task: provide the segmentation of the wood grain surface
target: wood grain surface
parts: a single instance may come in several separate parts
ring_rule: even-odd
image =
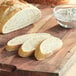
[[[13,71],[13,74],[17,72],[17,71],[19,72],[23,72],[23,75],[25,71],[26,75],[27,76],[62,76],[65,71],[70,68],[72,64],[76,61],[76,29],[66,29],[62,27],[59,26],[56,21],[53,15],[53,11],[52,11],[53,9],[48,6],[48,7],[41,6],[41,8],[39,7],[41,9],[43,16],[38,22],[32,25],[30,25],[30,26],[19,30],[5,35],[0,34],[0,62],[1,66],[0,64],[1,67],[0,68],[3,68],[3,71],[6,71],[8,67],[8,72],[10,72],[10,70],[12,75],[12,71]],[[12,39],[13,37],[28,33],[32,33],[33,32],[46,32],[51,34],[62,39],[62,40],[64,44],[62,48],[56,53],[52,56],[42,61],[37,61],[34,57],[34,56],[29,57],[25,58],[22,58],[18,56],[17,52],[8,52],[5,50],[5,46],[8,40]],[[13,70],[11,70],[13,68],[9,66],[9,67],[2,66],[2,64],[8,64],[5,66],[10,65],[14,67],[16,68]],[[19,73],[17,73],[16,76],[19,76]],[[31,72],[27,74],[27,71]],[[18,71],[20,70],[25,70],[23,71]],[[50,18],[47,17],[51,16],[50,17]],[[48,19],[48,20],[45,19],[49,18]],[[36,28],[38,26],[37,30]],[[3,74],[3,72],[0,73]],[[40,22],[42,21],[43,23]],[[37,25],[35,24],[39,24]],[[4,74],[3,76],[5,76]]]

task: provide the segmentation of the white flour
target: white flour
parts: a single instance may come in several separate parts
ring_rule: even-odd
[[[76,8],[64,8],[57,10],[55,13],[56,18],[61,21],[65,22],[76,21]]]

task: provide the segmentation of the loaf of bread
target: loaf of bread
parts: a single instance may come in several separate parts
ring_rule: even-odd
[[[44,40],[50,38],[54,37],[52,36],[47,34],[45,35],[40,35],[33,37],[30,39],[29,39],[23,43],[23,44],[18,51],[19,56],[23,57],[27,57],[33,54],[33,53],[37,47],[37,45],[38,47],[40,43]]]
[[[58,39],[60,38],[52,37],[54,38],[50,38],[43,41],[36,49],[34,54],[36,59],[39,60],[43,60],[52,55],[56,52],[61,48],[63,44],[62,40]]]
[[[69,0],[19,0],[22,1],[27,1],[31,3],[44,4],[48,5],[55,6],[59,4],[65,4],[69,2]]]
[[[16,30],[23,28],[35,22],[40,19],[41,15],[41,11],[37,8],[32,5],[27,3],[27,1],[25,4],[21,2],[20,2],[17,0],[18,1],[14,0],[5,0],[1,3],[0,4],[0,33],[5,33],[3,34],[9,33]]]
[[[51,35],[47,33],[31,33],[33,34],[29,34],[18,36],[8,41],[6,46],[6,50],[9,51],[15,51],[19,49],[17,48],[21,47],[19,46],[29,39],[34,38],[42,38],[40,39],[45,38],[51,37]]]

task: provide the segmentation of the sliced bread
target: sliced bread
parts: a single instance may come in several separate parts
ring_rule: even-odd
[[[53,38],[53,36],[50,36],[46,35],[48,36],[45,35],[43,36],[36,36],[30,39],[29,39],[26,41],[24,43],[20,48],[18,52],[19,56],[23,57],[27,57],[31,55],[32,55],[32,54],[39,44],[44,40],[48,38]]]
[[[60,38],[53,37],[55,38],[50,38],[43,41],[36,49],[34,54],[36,59],[39,60],[43,60],[52,55],[56,52],[61,48],[63,44],[62,40],[58,39]]]
[[[19,46],[29,39],[34,38],[48,38],[52,36],[53,35],[51,35],[47,33],[31,33],[33,34],[29,34],[18,36],[8,41],[6,46],[6,50],[9,51],[14,51],[18,50]]]
[[[25,4],[18,1],[16,2],[17,1],[13,2],[15,0],[9,0],[11,1],[5,0],[4,1],[2,4],[0,4],[1,9],[0,7],[0,11],[4,12],[2,13],[0,13],[0,33],[5,33],[3,34],[9,33],[14,31],[25,27],[35,22],[40,19],[41,15],[41,11],[37,8],[30,4],[26,3]]]

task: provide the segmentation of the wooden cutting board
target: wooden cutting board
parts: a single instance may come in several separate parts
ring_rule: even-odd
[[[2,70],[6,70],[7,66],[9,69],[7,69],[11,71],[11,72],[17,70],[24,70],[26,73],[26,70],[30,72],[37,72],[48,73],[50,74],[45,75],[47,74],[43,75],[44,76],[61,76],[63,75],[65,71],[71,67],[71,65],[75,63],[76,59],[76,29],[66,29],[62,27],[59,26],[56,21],[54,17],[55,16],[52,16],[53,11],[52,11],[53,9],[51,7],[47,6],[37,6],[41,9],[43,16],[41,19],[42,20],[40,20],[36,23],[27,27],[14,32],[7,34],[4,35],[0,34],[0,69]],[[5,50],[5,46],[8,40],[12,39],[12,38],[17,36],[20,35],[28,33],[32,33],[33,32],[46,32],[51,34],[57,37],[58,37],[63,40],[64,44],[62,48],[56,53],[52,56],[42,61],[37,61],[34,57],[34,56],[29,57],[25,58],[22,58],[18,56],[17,52],[8,52]],[[11,67],[12,66],[13,66],[17,67],[14,69],[12,68],[14,70],[11,70]],[[28,76],[33,76],[35,75],[31,75],[29,72],[29,75],[25,75]],[[42,75],[43,74],[39,75],[41,74],[37,75],[34,76],[42,76]],[[10,66],[8,65],[12,65]]]

